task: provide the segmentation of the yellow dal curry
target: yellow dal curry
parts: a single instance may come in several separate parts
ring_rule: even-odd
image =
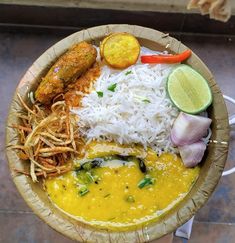
[[[79,180],[75,171],[71,171],[66,174],[56,178],[46,180],[45,184],[50,198],[55,205],[71,216],[90,224],[95,225],[98,227],[118,230],[129,229],[133,229],[138,225],[142,225],[154,220],[156,220],[171,209],[186,196],[199,174],[199,167],[191,168],[185,168],[180,158],[174,154],[165,153],[158,157],[153,150],[148,149],[144,156],[145,156],[144,162],[148,169],[148,175],[155,179],[154,183],[142,188],[138,188],[138,184],[145,176],[140,170],[138,164],[133,162],[129,162],[116,166],[109,166],[104,163],[104,167],[94,168],[93,171],[99,180],[95,183],[90,183],[88,186],[90,192],[82,196],[79,193]],[[86,158],[94,158],[108,156],[115,154],[122,154],[136,156],[144,155],[144,150],[140,147],[136,146],[132,147],[118,145],[114,143],[100,143],[92,142],[86,149]]]

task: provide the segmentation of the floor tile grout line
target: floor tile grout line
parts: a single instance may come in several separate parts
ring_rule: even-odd
[[[206,221],[202,221],[194,220],[195,223],[200,223],[209,224],[218,225],[222,225],[235,226],[235,222],[220,222]]]
[[[0,210],[0,214],[34,214],[34,213],[30,211],[16,210],[1,209]]]

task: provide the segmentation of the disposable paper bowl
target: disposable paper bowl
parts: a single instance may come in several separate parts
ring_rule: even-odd
[[[34,212],[50,226],[67,237],[82,242],[144,242],[159,238],[173,231],[192,217],[206,202],[214,190],[221,176],[226,160],[228,151],[229,131],[227,110],[220,90],[216,83],[212,74],[203,62],[193,53],[186,63],[190,65],[205,77],[208,81],[213,94],[213,103],[208,111],[209,117],[213,120],[212,125],[212,139],[214,142],[209,144],[202,166],[199,178],[185,199],[172,210],[158,221],[147,226],[132,231],[114,232],[106,230],[99,230],[71,218],[67,216],[53,206],[39,182],[34,184],[29,177],[15,173],[14,168],[21,170],[28,164],[21,161],[17,156],[16,151],[10,149],[9,145],[18,144],[18,138],[17,133],[10,125],[20,123],[15,114],[16,111],[21,111],[22,107],[16,95],[16,93],[20,93],[24,100],[28,100],[27,93],[31,90],[35,90],[43,75],[48,71],[50,67],[57,59],[61,55],[72,45],[84,40],[97,45],[107,34],[115,32],[127,32],[135,35],[138,39],[141,45],[157,50],[167,50],[173,53],[178,53],[188,49],[184,44],[168,35],[153,29],[132,25],[105,25],[87,29],[73,34],[62,40],[50,48],[37,59],[28,70],[21,80],[14,95],[10,109],[9,114],[6,131],[6,151],[13,179],[20,193],[29,206]]]

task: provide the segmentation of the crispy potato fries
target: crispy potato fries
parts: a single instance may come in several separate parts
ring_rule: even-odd
[[[109,65],[114,68],[121,69],[127,68],[128,67],[136,63],[137,60],[140,52],[140,46],[137,39],[132,35],[127,33],[114,33],[103,40],[100,46],[100,51],[101,57],[103,57],[107,63]]]
[[[30,171],[28,172],[16,170],[17,172],[30,175],[33,181],[36,182],[39,176],[45,177],[52,177],[57,176],[71,170],[73,157],[77,155],[82,141],[79,135],[77,126],[76,125],[76,117],[70,113],[67,108],[64,100],[60,100],[53,102],[50,108],[46,108],[39,103],[34,103],[31,109],[23,100],[19,94],[18,96],[19,99],[26,111],[25,113],[17,113],[18,117],[22,120],[22,125],[11,125],[18,130],[21,144],[12,146],[12,148],[18,150],[18,156],[23,160],[30,161]]]

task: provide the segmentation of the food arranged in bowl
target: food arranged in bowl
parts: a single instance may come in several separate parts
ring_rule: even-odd
[[[28,103],[17,95],[26,112],[17,114],[21,120],[21,124],[11,124],[19,132],[20,144],[12,146],[20,158],[29,164],[28,171],[17,171],[31,177],[34,182],[42,183],[48,196],[53,204],[67,215],[80,221],[96,227],[120,231],[132,229],[156,221],[169,212],[184,199],[191,189],[199,176],[201,162],[211,134],[210,126],[212,121],[207,115],[206,110],[212,102],[212,95],[207,81],[195,70],[188,65],[180,63],[190,58],[191,50],[173,54],[149,49],[140,45],[136,37],[128,33],[112,33],[104,38],[98,47],[84,41],[74,45],[53,64],[48,72],[41,80],[37,88],[28,92]]]

